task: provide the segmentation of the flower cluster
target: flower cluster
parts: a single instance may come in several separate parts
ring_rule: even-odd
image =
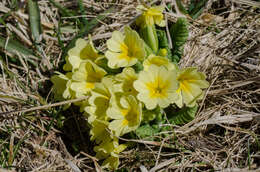
[[[51,79],[56,100],[79,98],[83,96],[88,96],[88,99],[76,104],[86,117],[90,128],[90,136],[95,145],[94,150],[98,159],[103,160],[103,168],[116,169],[119,164],[119,153],[125,149],[127,145],[119,143],[119,137],[136,130],[144,119],[144,112],[158,108],[162,109],[174,104],[180,108],[184,106],[193,107],[196,103],[196,101],[203,97],[203,88],[207,88],[208,84],[203,73],[198,72],[196,68],[179,69],[177,65],[171,62],[166,56],[167,50],[158,48],[158,43],[154,44],[154,40],[149,38],[156,38],[155,33],[144,30],[142,32],[149,37],[145,40],[139,33],[129,27],[125,27],[124,32],[114,31],[111,38],[106,43],[107,47],[107,51],[103,54],[96,50],[90,36],[87,42],[82,38],[77,40],[74,48],[70,49],[66,58],[66,64],[62,67],[67,74],[57,73]],[[165,26],[165,22],[162,15],[163,7],[158,7],[149,8],[139,7],[144,12],[137,20],[137,25],[142,24],[142,28],[149,27],[155,28],[155,24],[161,27]]]

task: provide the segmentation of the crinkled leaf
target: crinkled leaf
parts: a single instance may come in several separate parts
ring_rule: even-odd
[[[153,110],[144,110],[143,113],[143,123],[136,131],[136,135],[141,138],[145,138],[149,140],[153,140],[156,139],[151,136],[153,136],[160,133],[160,132],[165,131],[165,127],[161,125],[164,124],[168,123],[166,117],[165,119],[165,115],[163,115],[160,108],[157,108]]]
[[[178,18],[177,22],[171,26],[170,31],[172,41],[173,45],[173,48],[172,53],[175,61],[176,59],[177,63],[181,57],[183,51],[183,47],[188,38],[189,33],[188,26],[188,20],[187,22],[186,18]]]
[[[172,56],[172,61],[176,63],[178,63],[180,60],[182,56],[183,52],[183,47],[184,46],[180,47],[179,48],[174,50],[174,54]]]
[[[159,42],[159,47],[161,48],[165,48],[169,46],[168,43],[168,41],[167,36],[165,31],[157,29],[157,33]]]
[[[155,127],[148,125],[150,124],[147,124],[143,125],[136,129],[136,135],[141,138],[145,138],[153,136],[157,133],[159,132],[159,128],[155,128]]]
[[[185,124],[193,120],[195,116],[198,109],[198,106],[196,105],[193,107],[185,107],[180,110],[177,112],[170,114],[168,114],[168,119],[171,124],[180,125]]]
[[[170,28],[170,32],[173,43],[175,47],[173,48],[177,48],[184,45],[187,40],[189,32],[188,27],[188,22],[186,18],[178,18],[177,22]]]
[[[167,58],[173,62],[178,62],[179,60],[180,59],[175,59],[176,57],[172,55],[172,53],[169,47],[169,43],[168,41],[166,32],[162,30],[157,30],[157,32],[159,43],[159,48],[165,48],[167,51]]]

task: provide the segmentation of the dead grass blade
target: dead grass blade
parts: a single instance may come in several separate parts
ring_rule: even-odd
[[[249,0],[231,0],[236,3],[243,4],[255,7],[258,7],[259,8],[260,6],[260,2]]]
[[[43,109],[47,109],[49,108],[63,105],[77,102],[84,100],[88,98],[88,96],[85,96],[80,98],[64,101],[56,103],[55,103],[48,105],[39,106],[27,109],[17,110],[6,112],[4,112],[0,113],[0,116],[5,115],[16,113],[22,113],[34,111]]]
[[[81,172],[81,171],[73,162],[68,159],[65,159],[65,160],[71,168],[72,168],[73,172]]]
[[[173,159],[170,159],[159,164],[151,169],[149,172],[154,172],[160,169],[173,163],[176,161],[176,158],[171,158]]]

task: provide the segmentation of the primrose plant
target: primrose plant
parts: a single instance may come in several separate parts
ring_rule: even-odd
[[[137,32],[126,25],[123,32],[118,31],[114,31],[111,38],[106,41],[107,51],[104,53],[98,51],[94,46],[90,36],[88,40],[78,39],[73,48],[69,50],[66,59],[66,63],[63,67],[64,73],[57,72],[52,78],[54,95],[57,100],[72,99],[79,98],[83,96],[87,96],[86,100],[80,102],[74,103],[84,115],[90,128],[90,138],[93,143],[96,154],[96,158],[102,162],[102,167],[112,170],[118,168],[119,164],[119,154],[127,148],[127,144],[120,140],[118,139],[131,132],[131,136],[145,138],[144,130],[152,130],[159,132],[158,127],[151,126],[150,123],[153,122],[153,124],[165,122],[164,115],[173,124],[181,125],[193,119],[196,112],[196,101],[202,98],[204,93],[202,89],[206,88],[210,85],[205,79],[205,75],[197,70],[195,67],[191,67],[182,69],[178,67],[177,63],[181,57],[184,44],[188,36],[188,23],[185,18],[181,18],[175,23],[170,26],[170,31],[173,48],[169,48],[167,35],[164,28],[166,23],[163,14],[164,6],[145,7],[140,5],[138,8],[142,13],[136,21]]]

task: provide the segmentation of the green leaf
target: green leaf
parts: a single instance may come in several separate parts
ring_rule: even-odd
[[[1,16],[0,18],[0,24],[4,25],[7,29],[7,26],[3,18]]]
[[[10,6],[11,9],[16,11],[16,9],[17,11],[19,7],[18,2],[17,0],[12,0]]]
[[[59,20],[58,24],[57,33],[58,43],[62,50],[64,50],[65,46],[64,48],[64,43],[61,38],[61,23]]]
[[[185,107],[180,110],[176,112],[171,114],[167,114],[168,119],[171,124],[180,125],[185,124],[193,120],[195,116],[198,109],[198,106],[196,105],[193,107]]]
[[[157,114],[156,111],[150,110],[148,110],[144,109],[143,112],[143,117],[142,122],[147,123],[154,120],[155,119]]]
[[[209,1],[207,0],[200,0],[198,3],[196,0],[192,0],[190,3],[188,12],[190,16],[194,19],[198,18],[202,13],[204,8],[205,7],[207,2]]]
[[[62,6],[62,5],[57,2],[53,0],[49,0],[49,2],[53,4],[56,8],[58,8],[61,13],[63,16],[67,16],[72,17],[74,15],[73,12]]]
[[[169,43],[167,37],[167,35],[165,31],[157,29],[157,33],[159,42],[159,47],[160,49],[165,48],[167,51],[167,58],[173,62],[176,62],[176,60],[175,60],[169,47]]]
[[[35,46],[38,51],[38,55],[42,56],[43,53],[44,55],[43,49],[41,45],[42,39],[42,32],[41,23],[40,12],[37,0],[28,0],[28,6],[29,18],[30,24],[31,36]]]
[[[186,18],[178,18],[177,22],[171,26],[170,31],[170,33],[173,45],[173,49],[172,51],[173,57],[173,61],[179,62],[180,57],[181,58],[183,51],[183,47],[186,42],[188,38],[189,33],[188,26],[188,20],[187,22]]]
[[[159,48],[165,48],[169,47],[168,42],[167,35],[165,31],[157,29],[157,33],[159,42]]]
[[[141,138],[145,138],[150,137],[154,135],[159,132],[159,129],[157,128],[155,128],[149,125],[150,124],[147,124],[143,125],[138,128],[137,127],[136,134],[137,136]]]
[[[187,22],[186,18],[178,18],[177,22],[173,25],[172,26],[170,29],[171,38],[173,42],[174,48],[180,47],[184,45],[187,40],[189,32],[188,27],[188,20]]]
[[[113,12],[114,10],[114,8],[112,7],[110,8],[103,13],[99,15],[95,18],[91,20],[91,21],[87,23],[87,25],[80,30],[80,31],[70,42],[64,49],[62,56],[62,57],[64,60],[67,55],[67,53],[74,45],[75,47],[75,43],[78,38],[84,38],[95,26],[99,24],[99,20],[100,21],[104,20],[107,16],[107,14]]]
[[[184,46],[180,47],[176,49],[175,48],[173,52],[174,54],[172,56],[172,61],[176,63],[178,63],[180,60],[182,56],[183,52],[183,47]]]
[[[82,0],[78,0],[78,4],[81,15],[85,15],[85,11],[86,11],[83,4]],[[83,16],[81,20],[82,20],[85,26],[87,23],[87,21]]]
[[[5,22],[6,19],[12,14],[12,10],[10,10],[6,13],[4,13],[4,14],[0,16],[0,24],[4,25],[7,29],[7,26]]]
[[[12,158],[10,160],[10,166],[12,164],[18,152],[18,151],[21,146],[21,145],[28,137],[29,136],[25,135],[24,136],[21,140],[20,138],[17,144],[15,144],[15,146]]]
[[[0,47],[11,53],[17,53],[17,52],[26,56],[34,56],[33,51],[30,49],[24,46],[24,45],[17,41],[11,40],[13,39],[8,39],[8,43],[7,41],[6,43],[7,39],[0,36]]]
[[[35,44],[39,44],[41,42],[42,38],[42,31],[40,17],[40,13],[39,9],[38,2],[33,0],[28,0],[28,7],[29,15],[30,27],[32,36],[32,40],[33,40]]]
[[[181,1],[182,0],[176,0],[176,4],[177,4],[179,10],[184,14],[188,14],[188,12],[183,5]]]
[[[137,129],[135,134],[142,139],[145,138],[149,140],[154,140],[157,138],[151,137],[158,134],[161,132],[166,130],[165,126],[162,126],[162,124],[166,124],[167,122],[166,116],[162,114],[161,108],[157,107],[156,109],[152,110],[150,110],[144,109],[143,113],[143,117],[141,126]]]
[[[0,48],[1,48],[5,50],[10,53],[15,54],[20,54],[24,56],[25,57],[35,57],[39,58],[38,57],[34,55],[33,51],[19,42],[11,39],[8,39],[8,40],[0,36]],[[36,61],[29,58],[26,58],[26,60],[36,67],[38,66],[36,62],[34,62]],[[0,50],[1,52],[1,49]]]

